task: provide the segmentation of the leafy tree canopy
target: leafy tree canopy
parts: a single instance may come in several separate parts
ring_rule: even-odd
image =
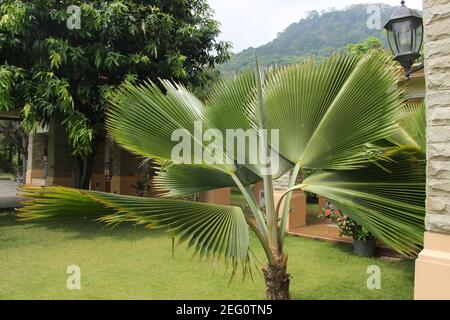
[[[357,57],[361,57],[362,56],[371,50],[377,50],[379,51],[384,50],[383,47],[383,42],[378,38],[374,36],[370,37],[364,41],[356,44],[351,44],[347,45],[347,51],[351,54]]]
[[[95,140],[103,135],[104,112],[112,91],[124,82],[135,82],[148,78],[153,81],[162,78],[172,79],[193,88],[200,88],[215,74],[212,70],[215,64],[225,62],[229,56],[229,43],[215,41],[219,31],[219,23],[212,18],[212,11],[205,0],[117,0],[111,1],[45,0],[22,1],[18,0],[5,0],[0,5],[0,110],[21,109],[24,127],[31,130],[39,121],[45,124],[56,115],[61,120],[66,130],[75,155],[82,159],[92,154]],[[80,8],[80,26],[76,27],[77,12],[69,8],[74,5]]]

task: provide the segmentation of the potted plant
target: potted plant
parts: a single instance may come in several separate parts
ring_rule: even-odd
[[[343,214],[339,211],[332,208],[326,208],[319,216],[319,218],[335,222],[339,228],[340,232],[340,236],[347,236],[353,238],[354,252],[357,256],[368,257],[374,257],[376,250],[376,240],[375,236],[362,226],[353,220],[347,215]]]

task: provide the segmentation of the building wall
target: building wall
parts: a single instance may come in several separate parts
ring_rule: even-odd
[[[450,0],[423,0],[425,36],[425,66],[426,88],[427,126],[427,201],[426,228],[424,249],[416,263],[415,299],[450,299]]]
[[[55,185],[67,187],[74,187],[74,175],[73,177],[74,162],[67,136],[64,128],[60,123],[55,120],[52,120],[49,126],[48,141],[47,185],[51,186]]]
[[[426,97],[428,124],[428,164],[427,215],[426,224],[427,230],[441,232],[450,232],[450,0],[425,0],[424,5],[424,22],[426,30],[426,64],[427,92]]]
[[[105,158],[105,143],[100,143],[97,147],[97,149],[94,157],[90,187],[91,190],[105,192],[106,190],[105,164],[106,159]]]

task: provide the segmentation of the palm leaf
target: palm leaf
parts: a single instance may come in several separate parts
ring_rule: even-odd
[[[410,102],[405,104],[404,109],[405,114],[401,121],[401,125],[418,147],[422,152],[426,152],[426,110],[425,106],[423,102]]]
[[[399,122],[398,128],[394,134],[390,136],[387,140],[397,146],[412,146],[423,152],[426,151],[426,110],[423,102],[406,102],[402,109],[402,116]]]
[[[245,107],[253,102],[256,98],[256,83],[254,70],[250,71],[245,71],[229,78],[220,80],[214,87],[207,99],[205,108],[202,117],[203,120],[208,127],[219,129],[225,136],[226,130],[233,129],[241,129],[246,130],[251,128],[250,121],[246,113]]]
[[[383,160],[358,170],[346,171],[318,172],[305,179],[303,184],[292,189],[301,189],[318,194],[328,199],[342,211],[360,224],[398,252],[412,256],[416,254],[423,244],[424,221],[425,211],[424,205],[425,201],[425,160],[422,153],[414,149],[396,149],[386,155],[389,159]]]
[[[235,182],[231,176],[225,173],[206,166],[184,165],[179,165],[169,164],[162,168],[158,175],[153,180],[154,186],[158,191],[162,192],[164,196],[170,197],[191,195],[196,193],[236,186]],[[238,170],[236,171],[236,175],[241,182],[245,185],[254,184],[262,179],[244,166],[238,166]]]
[[[192,144],[190,151],[191,163],[202,163],[202,159],[198,158],[203,152],[205,146],[201,138],[195,135],[195,123],[201,121],[201,115],[203,108],[202,102],[180,85],[175,85],[163,79],[161,82],[165,89],[165,93],[155,84],[150,82],[137,86],[126,84],[115,94],[111,106],[108,110],[106,125],[109,132],[116,142],[126,149],[138,155],[165,160],[171,160],[174,147],[178,145],[180,141],[172,141],[172,134],[178,130],[182,130],[188,134]],[[235,168],[232,161],[224,161],[223,164],[217,164],[212,167],[225,172],[234,172]],[[194,152],[198,148],[202,151],[199,155]],[[223,153],[226,158],[226,152]]]
[[[309,61],[308,63],[280,68],[269,77],[265,87],[265,106],[268,129],[280,129],[280,153],[293,163],[300,163],[303,169],[353,169],[363,166],[367,161],[366,143],[386,137],[394,132],[400,109],[400,92],[392,89],[395,85],[395,76],[385,57],[371,52],[360,60],[342,55],[336,55],[319,64]]]
[[[194,121],[201,121],[204,131],[211,129],[218,130],[226,138],[227,131],[238,129],[244,131],[253,130],[245,113],[246,105],[254,99],[255,83],[254,75],[248,71],[229,79],[218,83],[205,105],[191,94],[182,85],[174,85],[166,81],[161,81],[167,93],[162,92],[155,84],[149,83],[139,86],[126,85],[117,92],[108,113],[107,127],[113,138],[125,148],[139,155],[156,158],[170,163],[166,170],[162,170],[159,177],[155,179],[158,189],[165,191],[170,195],[183,195],[212,190],[236,185],[230,175],[236,174],[245,185],[259,181],[261,174],[261,164],[248,162],[251,152],[251,148],[244,148],[245,163],[239,164],[236,159],[238,143],[230,151],[227,144],[221,145],[214,142],[204,142],[194,136]],[[200,147],[201,153],[212,144],[222,150],[224,156],[224,163],[216,164],[205,164],[202,160],[195,157],[195,145],[191,149],[191,156],[192,162],[188,164],[175,164],[170,162],[173,148],[179,143],[171,140],[173,132],[178,129],[186,129],[193,143]],[[291,169],[293,164],[283,157],[274,152],[280,165],[275,177],[279,177]],[[259,138],[255,133],[257,143]],[[258,154],[258,144],[256,154]]]
[[[163,228],[179,239],[179,243],[185,242],[202,258],[223,258],[235,267],[240,264],[247,269],[249,261],[249,236],[247,223],[244,215],[240,207],[224,206],[187,201],[134,197],[60,187],[50,187],[44,188],[29,186],[25,186],[20,189],[20,195],[26,199],[23,203],[23,207],[18,210],[18,215],[21,220],[29,220],[34,221],[41,220],[60,219],[72,217],[95,219],[102,221],[110,225],[114,225],[124,222],[130,222],[140,225],[145,225],[150,228]]]
[[[298,174],[302,169],[337,170],[361,169],[384,149],[373,143],[386,138],[397,131],[401,105],[400,91],[394,90],[396,82],[395,74],[385,55],[372,52],[360,59],[343,55],[335,55],[327,59],[322,63],[316,63],[312,60],[303,64],[284,67],[274,71],[267,78],[264,97],[267,127],[271,129],[279,129],[280,139],[280,153],[292,162],[296,164],[289,188],[294,185]],[[285,205],[281,216],[280,241],[283,241],[284,231],[290,206]],[[289,193],[284,202],[289,204],[291,195]],[[254,108],[248,112],[255,114]]]

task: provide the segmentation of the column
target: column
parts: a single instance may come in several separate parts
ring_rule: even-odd
[[[28,143],[28,150],[27,154],[28,154],[27,162],[26,175],[25,180],[25,184],[32,184],[32,169],[33,163],[32,159],[33,155],[33,144],[34,134],[32,133],[29,134]]]
[[[292,193],[290,205],[290,214],[289,214],[286,226],[286,231],[289,231],[295,228],[300,227],[306,226],[307,224],[306,218],[307,218],[306,194],[301,190],[297,190]],[[276,206],[287,189],[288,182],[286,179],[283,183],[279,183],[275,184],[274,189],[274,196],[275,206]],[[253,192],[260,206],[260,207],[264,207],[264,200],[261,196],[264,188],[263,182],[259,182],[253,186]],[[284,199],[280,206],[280,218],[283,211],[284,203]]]
[[[75,180],[73,176],[74,161],[73,159],[72,152],[64,127],[56,120],[52,120],[49,126],[48,141],[47,168],[46,170],[47,174],[46,184],[50,186],[54,185],[68,187],[74,187]]]
[[[302,190],[297,190],[292,192],[290,204],[290,211],[286,225],[286,232],[293,230],[295,228],[306,226],[307,224],[306,195]],[[274,190],[274,194],[275,206],[278,204],[282,196],[285,192],[285,190],[281,190],[277,189],[279,190]],[[281,218],[285,201],[284,198],[281,204],[279,213]]]
[[[425,60],[427,123],[427,201],[426,228],[424,248],[416,262],[415,289],[415,299],[450,299],[450,4],[448,0],[423,0],[425,36]]]
[[[45,129],[40,128],[35,132],[29,134],[28,155],[27,163],[26,178],[25,183],[40,186],[46,186],[46,178],[47,172],[46,168],[47,164],[46,158],[47,154],[47,133]]]

